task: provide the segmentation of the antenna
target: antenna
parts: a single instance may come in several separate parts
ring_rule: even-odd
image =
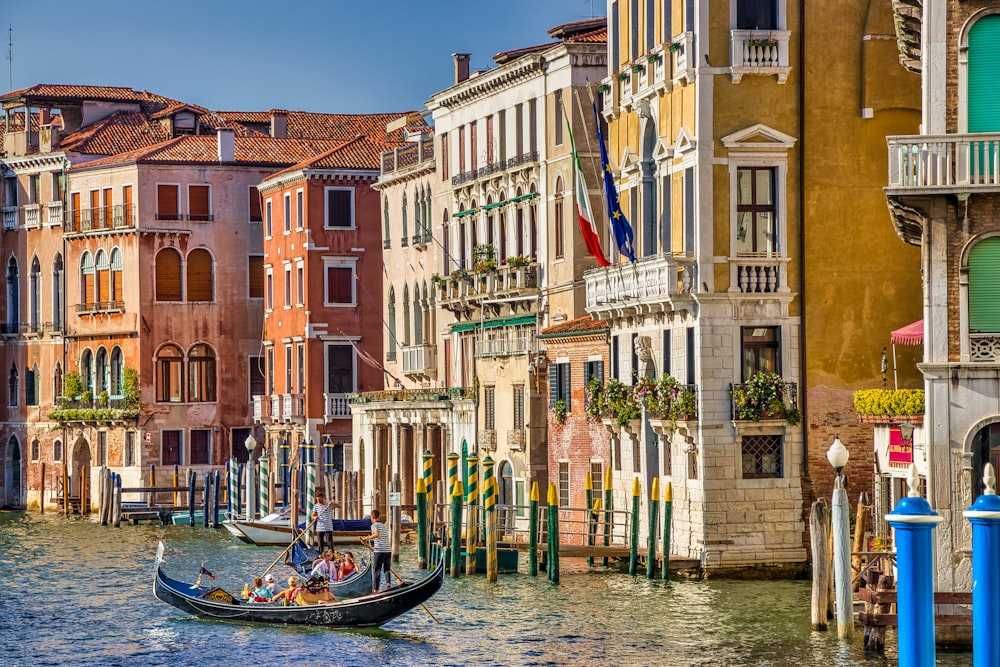
[[[14,89],[13,82],[13,65],[12,32],[13,34],[12,24],[9,24],[8,35],[8,48],[7,59],[9,62],[9,86],[8,90],[12,91]]]

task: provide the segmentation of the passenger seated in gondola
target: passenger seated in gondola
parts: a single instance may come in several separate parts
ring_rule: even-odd
[[[303,605],[322,604],[332,602],[336,602],[337,598],[330,592],[327,580],[320,575],[315,575],[309,577],[302,585],[294,599],[298,605]]]
[[[258,603],[265,602],[269,602],[273,596],[271,590],[266,587],[261,577],[254,577],[253,584],[253,588],[250,592],[248,602],[254,602]]]
[[[339,577],[337,570],[332,560],[333,552],[329,550],[324,551],[320,560],[316,561],[310,574],[310,577],[321,577],[327,581],[337,581]]]
[[[342,580],[347,578],[357,571],[357,564],[353,556],[352,552],[349,551],[345,553],[339,569],[339,578]]]
[[[288,580],[288,588],[274,595],[272,599],[274,601],[280,601],[287,605],[296,604],[296,597],[301,590],[297,577],[291,576]]]

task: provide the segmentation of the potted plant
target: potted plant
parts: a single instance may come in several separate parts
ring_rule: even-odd
[[[619,427],[630,427],[632,422],[641,418],[641,406],[637,397],[633,392],[631,387],[612,377],[608,382],[605,388],[605,414],[614,419]]]
[[[732,399],[735,407],[736,419],[741,420],[759,421],[765,417],[774,417],[786,419],[790,424],[795,425],[800,421],[801,415],[797,409],[788,407],[785,400],[788,392],[788,384],[779,374],[757,372],[744,384],[732,388]]]
[[[752,48],[771,48],[777,46],[777,41],[769,38],[749,38],[745,40],[745,46]]]
[[[645,65],[641,63],[637,63],[631,66],[631,70],[633,74],[640,74],[645,72]]]
[[[564,424],[567,418],[567,404],[565,399],[557,399],[553,405],[552,410],[556,423],[561,425]]]
[[[670,53],[675,53],[683,49],[683,44],[680,42],[674,42],[669,45],[668,49]]]
[[[596,420],[601,418],[605,409],[604,402],[605,404],[604,384],[602,378],[595,376],[589,379],[585,387],[585,412],[589,418]]]
[[[522,254],[509,257],[505,261],[508,266],[514,267],[527,266],[535,260],[529,255]]]
[[[654,64],[662,62],[662,54],[658,53],[653,53],[648,56],[647,61],[650,64]]]
[[[64,400],[69,401],[77,400],[83,392],[83,386],[81,376],[77,371],[72,371],[64,374],[63,379],[63,384]]]

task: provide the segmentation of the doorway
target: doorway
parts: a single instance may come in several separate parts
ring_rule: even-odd
[[[4,507],[12,509],[22,509],[22,472],[21,451],[16,436],[12,435],[7,444],[4,469],[4,485],[5,493],[0,504]]]

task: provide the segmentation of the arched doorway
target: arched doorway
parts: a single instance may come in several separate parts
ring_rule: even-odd
[[[74,444],[68,473],[69,481],[69,500],[71,511],[78,511],[82,514],[89,514],[90,506],[89,502],[90,492],[89,487],[90,478],[91,452],[89,443],[86,439],[81,437]]]
[[[22,476],[21,451],[17,437],[12,435],[7,444],[4,460],[4,487],[5,491],[2,506],[13,509],[22,509]]]
[[[1000,422],[984,425],[972,438],[972,478],[971,482],[972,494],[969,504],[970,505],[984,492],[983,474],[986,463],[992,463],[995,475],[1000,468]]]
[[[512,467],[510,461],[504,460],[498,465],[497,484],[497,501],[498,505],[501,509],[499,516],[499,528],[503,533],[507,533],[514,525],[515,510],[511,507],[514,503]]]

